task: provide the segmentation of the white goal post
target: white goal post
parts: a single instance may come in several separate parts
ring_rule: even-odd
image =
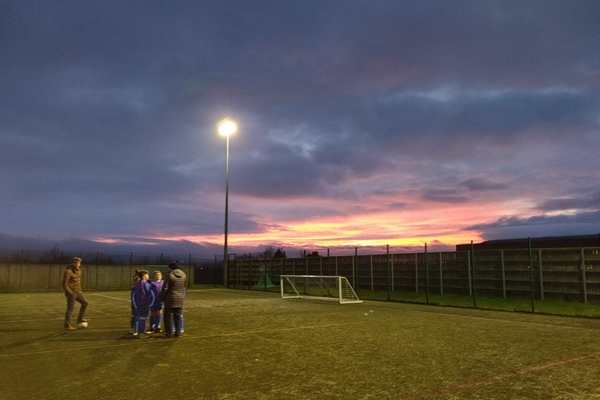
[[[362,303],[347,278],[342,276],[299,275],[280,275],[280,283],[281,297],[284,299],[299,298],[333,300],[337,301],[341,304],[358,303]]]

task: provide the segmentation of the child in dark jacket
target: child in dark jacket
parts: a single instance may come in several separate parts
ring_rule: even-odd
[[[140,337],[137,335],[146,333],[146,326],[150,308],[154,305],[156,297],[148,282],[149,274],[148,270],[135,270],[138,280],[132,289],[131,294],[133,316],[134,320],[133,327],[133,333],[134,337]]]

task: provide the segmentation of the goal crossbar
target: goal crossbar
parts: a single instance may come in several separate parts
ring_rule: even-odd
[[[280,275],[280,283],[281,297],[284,299],[299,298],[312,299],[335,300],[341,304],[358,303],[362,303],[352,286],[346,277],[342,276],[304,275]]]

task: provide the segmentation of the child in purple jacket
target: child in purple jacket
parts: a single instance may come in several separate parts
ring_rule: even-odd
[[[134,321],[133,326],[133,336],[137,338],[140,333],[146,333],[146,325],[150,308],[154,305],[156,297],[148,282],[149,274],[148,270],[135,270],[138,279],[131,291],[132,307]]]

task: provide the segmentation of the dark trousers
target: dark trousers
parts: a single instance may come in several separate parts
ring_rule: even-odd
[[[66,328],[71,326],[71,316],[73,312],[75,305],[76,301],[80,303],[81,305],[77,321],[80,324],[84,319],[88,303],[82,292],[75,293],[71,294],[65,292],[67,300],[67,308],[65,316],[64,327]]]
[[[134,332],[142,333],[142,334],[146,332],[148,314],[150,309],[149,304],[146,304],[134,309]]]
[[[174,325],[175,329],[174,336],[179,336],[181,332],[181,323],[182,309],[181,307],[177,308],[173,308],[165,307],[164,319],[165,335],[171,337],[171,329],[170,327]]]

